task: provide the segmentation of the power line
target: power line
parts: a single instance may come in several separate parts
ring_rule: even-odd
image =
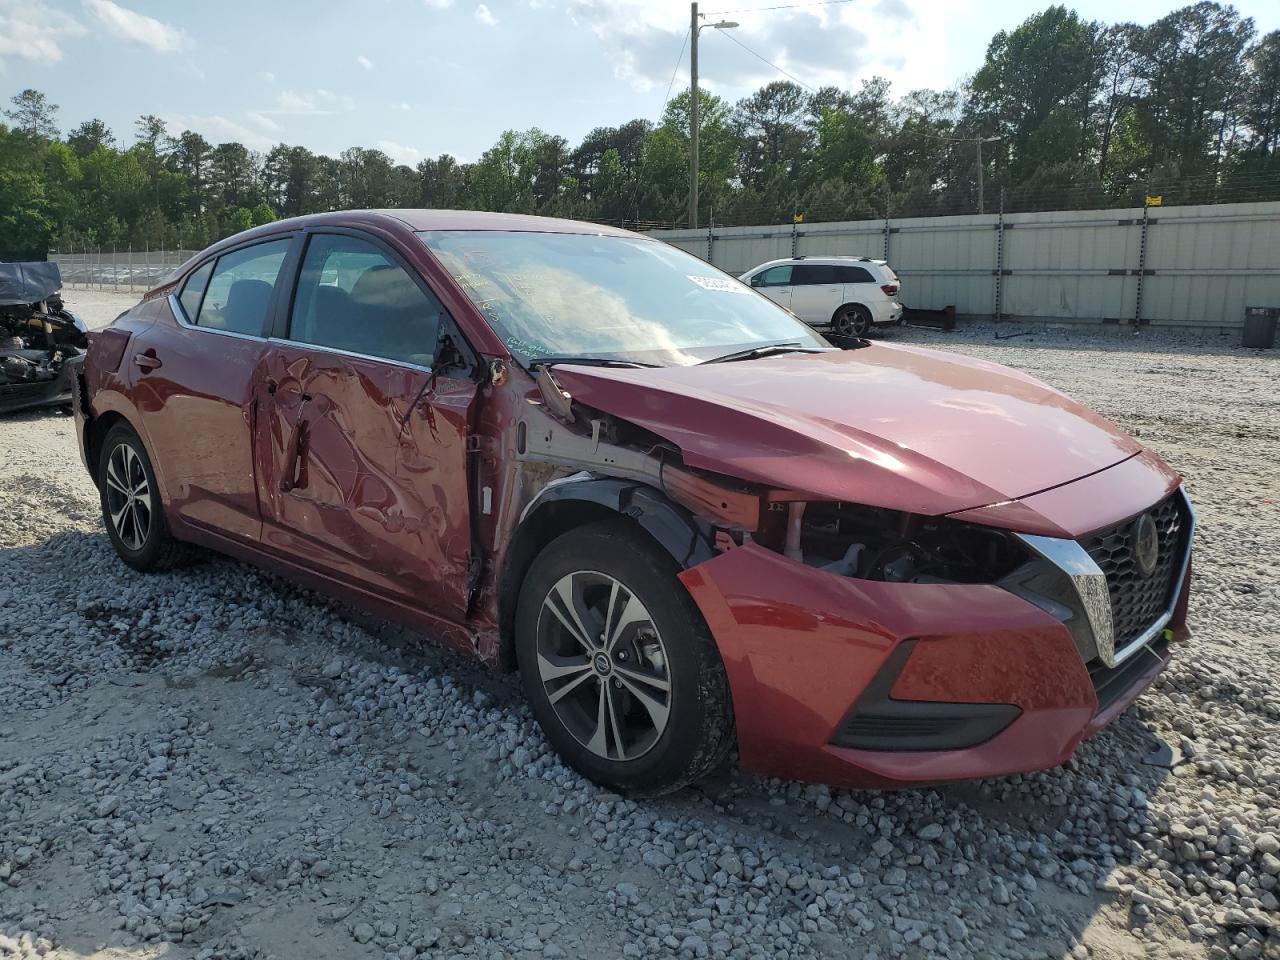
[[[855,0],[810,0],[810,2],[795,3],[759,8],[748,8],[733,10],[711,12],[703,14],[703,16],[718,16],[726,14],[751,13],[767,12],[779,10],[826,6],[855,2]]]
[[[676,76],[683,61],[684,53],[686,47],[690,36],[690,30],[686,29],[678,55],[675,62],[661,112],[665,112],[665,109],[670,100],[671,94]]]
[[[727,31],[716,31],[736,44],[750,54],[768,65],[800,86],[812,93],[817,93],[816,89],[793,75],[755,51],[748,47]]]

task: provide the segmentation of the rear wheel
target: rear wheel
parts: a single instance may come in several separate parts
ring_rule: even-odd
[[[168,527],[153,470],[144,446],[136,432],[121,422],[109,430],[100,449],[98,474],[102,513],[109,537],[118,554],[125,563],[141,571],[163,570],[189,559],[191,548],[172,537]]]
[[[657,794],[677,790],[721,765],[733,742],[732,710],[726,675],[716,647],[697,609],[676,579],[677,566],[644,537],[619,521],[578,528],[553,541],[536,559],[522,587],[516,617],[517,655],[525,689],[541,727],[565,761],[593,781],[633,794]]]
[[[840,308],[833,320],[834,331],[841,336],[862,338],[866,336],[872,325],[872,320],[870,312],[865,306],[857,304]]]

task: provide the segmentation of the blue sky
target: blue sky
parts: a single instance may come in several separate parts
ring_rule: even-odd
[[[65,129],[96,115],[107,122],[122,143],[132,142],[136,117],[150,112],[166,119],[174,130],[193,128],[215,142],[235,138],[258,150],[282,141],[333,154],[351,145],[378,146],[403,163],[446,152],[474,161],[504,129],[538,127],[576,141],[594,127],[659,116],[689,21],[689,3],[678,0],[367,0],[358,3],[293,0],[169,0],[0,0],[0,100],[31,85],[62,107],[58,118]],[[733,37],[813,88],[831,82],[850,88],[876,73],[891,79],[895,95],[917,87],[948,87],[978,67],[992,32],[1015,26],[1046,2],[957,0],[860,0],[761,12],[791,0],[702,0],[701,10],[741,22]],[[700,72],[705,86],[733,101],[781,74],[727,38],[705,29],[700,46]],[[1074,5],[1087,19],[1152,21],[1173,8],[1174,3],[1133,0],[1123,5],[1089,0]],[[1280,3],[1253,0],[1236,4],[1263,32],[1280,28]],[[675,90],[687,84],[687,47],[676,72]]]

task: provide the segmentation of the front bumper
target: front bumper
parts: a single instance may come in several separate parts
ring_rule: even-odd
[[[72,399],[72,383],[83,362],[83,357],[73,357],[64,361],[56,376],[50,380],[0,384],[0,413],[7,413],[21,410],[52,406],[69,405]]]
[[[714,635],[729,676],[743,766],[762,774],[850,788],[897,788],[1004,775],[1054,767],[1068,759],[1081,741],[1122,713],[1168,662],[1167,651],[1112,682],[1101,710],[1094,680],[1064,622],[999,586],[873,582],[832,575],[749,543],[687,570],[680,576]],[[1013,707],[988,739],[952,749],[893,748],[891,739],[880,749],[858,749],[836,745],[854,708],[888,682],[889,700],[945,705],[977,704]],[[1188,571],[1171,628],[1175,635],[1184,630]]]

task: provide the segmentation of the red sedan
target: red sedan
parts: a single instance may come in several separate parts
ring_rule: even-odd
[[[647,237],[584,223],[468,211],[341,212],[279,222],[226,239],[198,255],[93,339],[77,385],[76,412],[83,459],[100,490],[106,529],[122,560],[140,571],[169,567],[198,545],[252,562],[411,626],[501,669],[519,669],[537,719],[561,755],[585,776],[621,790],[650,793],[678,788],[717,767],[736,744],[748,769],[844,786],[899,787],[1053,767],[1126,708],[1168,662],[1170,642],[1184,632],[1194,515],[1177,477],[1157,456],[1104,420],[1024,373],[955,355],[867,342],[839,351],[784,310],[696,258]]]

